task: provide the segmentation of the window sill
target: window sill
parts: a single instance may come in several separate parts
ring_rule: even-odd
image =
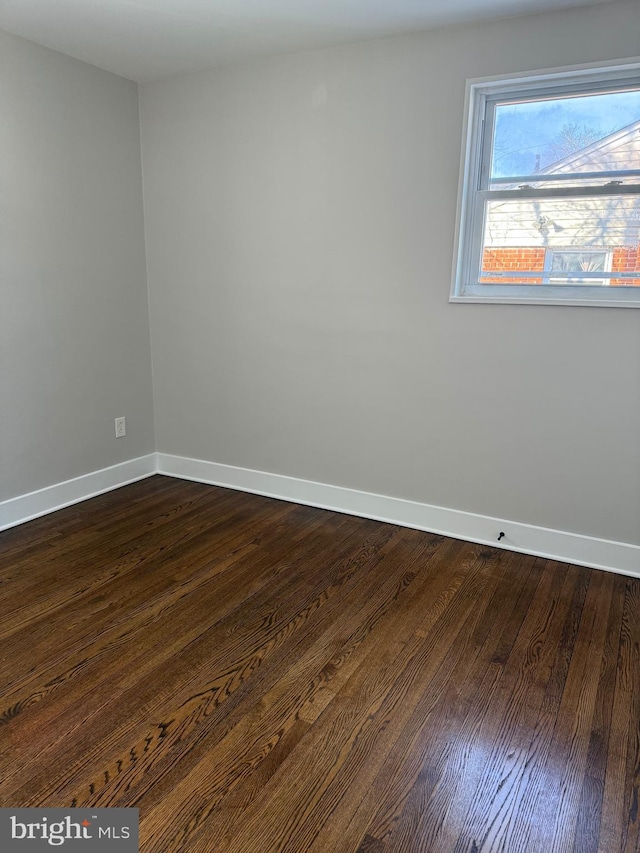
[[[495,295],[489,296],[466,295],[464,296],[450,296],[449,302],[454,303],[489,304],[549,305],[562,306],[595,307],[640,308],[640,298],[634,300],[624,299],[613,300],[607,299],[586,299],[577,298],[573,299],[544,297],[544,298],[523,295],[519,297],[515,296],[499,296]]]

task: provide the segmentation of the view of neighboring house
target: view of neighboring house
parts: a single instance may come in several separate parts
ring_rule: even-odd
[[[634,196],[578,196],[539,199],[531,198],[489,202],[484,240],[482,282],[555,284],[553,271],[571,272],[577,274],[569,283],[624,286],[640,286],[640,195]],[[557,161],[539,172],[544,175],[636,169],[640,160],[640,120],[629,125]],[[580,279],[580,271],[611,273],[638,273],[638,277],[626,278],[605,277]],[[490,271],[512,271],[514,278],[491,277]],[[541,272],[540,278],[518,278],[518,272]],[[579,186],[594,182],[577,180],[572,182],[562,181],[562,185]],[[555,185],[546,181],[546,187]]]

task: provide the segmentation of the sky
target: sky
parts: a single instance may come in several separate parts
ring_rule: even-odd
[[[502,177],[532,174],[562,157],[561,140],[563,128],[577,126],[577,135],[582,141],[593,142],[640,119],[640,88],[630,91],[506,104],[499,104],[496,108],[492,177]],[[640,168],[640,164],[633,163],[628,168]],[[578,143],[577,148],[584,147]]]

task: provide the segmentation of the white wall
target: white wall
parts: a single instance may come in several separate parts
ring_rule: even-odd
[[[8,34],[0,33],[0,273],[2,300],[0,315],[0,500],[22,494],[154,451],[154,436],[142,200],[137,89],[133,83]],[[127,438],[115,440],[114,417],[127,417]]]
[[[448,304],[465,78],[633,56],[640,46],[640,19],[636,0],[420,34],[271,60],[236,69],[184,76],[141,86],[141,123],[158,451],[310,479],[628,543],[640,543],[640,311],[620,309]]]

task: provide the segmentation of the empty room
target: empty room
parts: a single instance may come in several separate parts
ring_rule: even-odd
[[[640,143],[640,5],[631,0],[0,0],[0,849],[168,853],[632,853],[640,851]]]

